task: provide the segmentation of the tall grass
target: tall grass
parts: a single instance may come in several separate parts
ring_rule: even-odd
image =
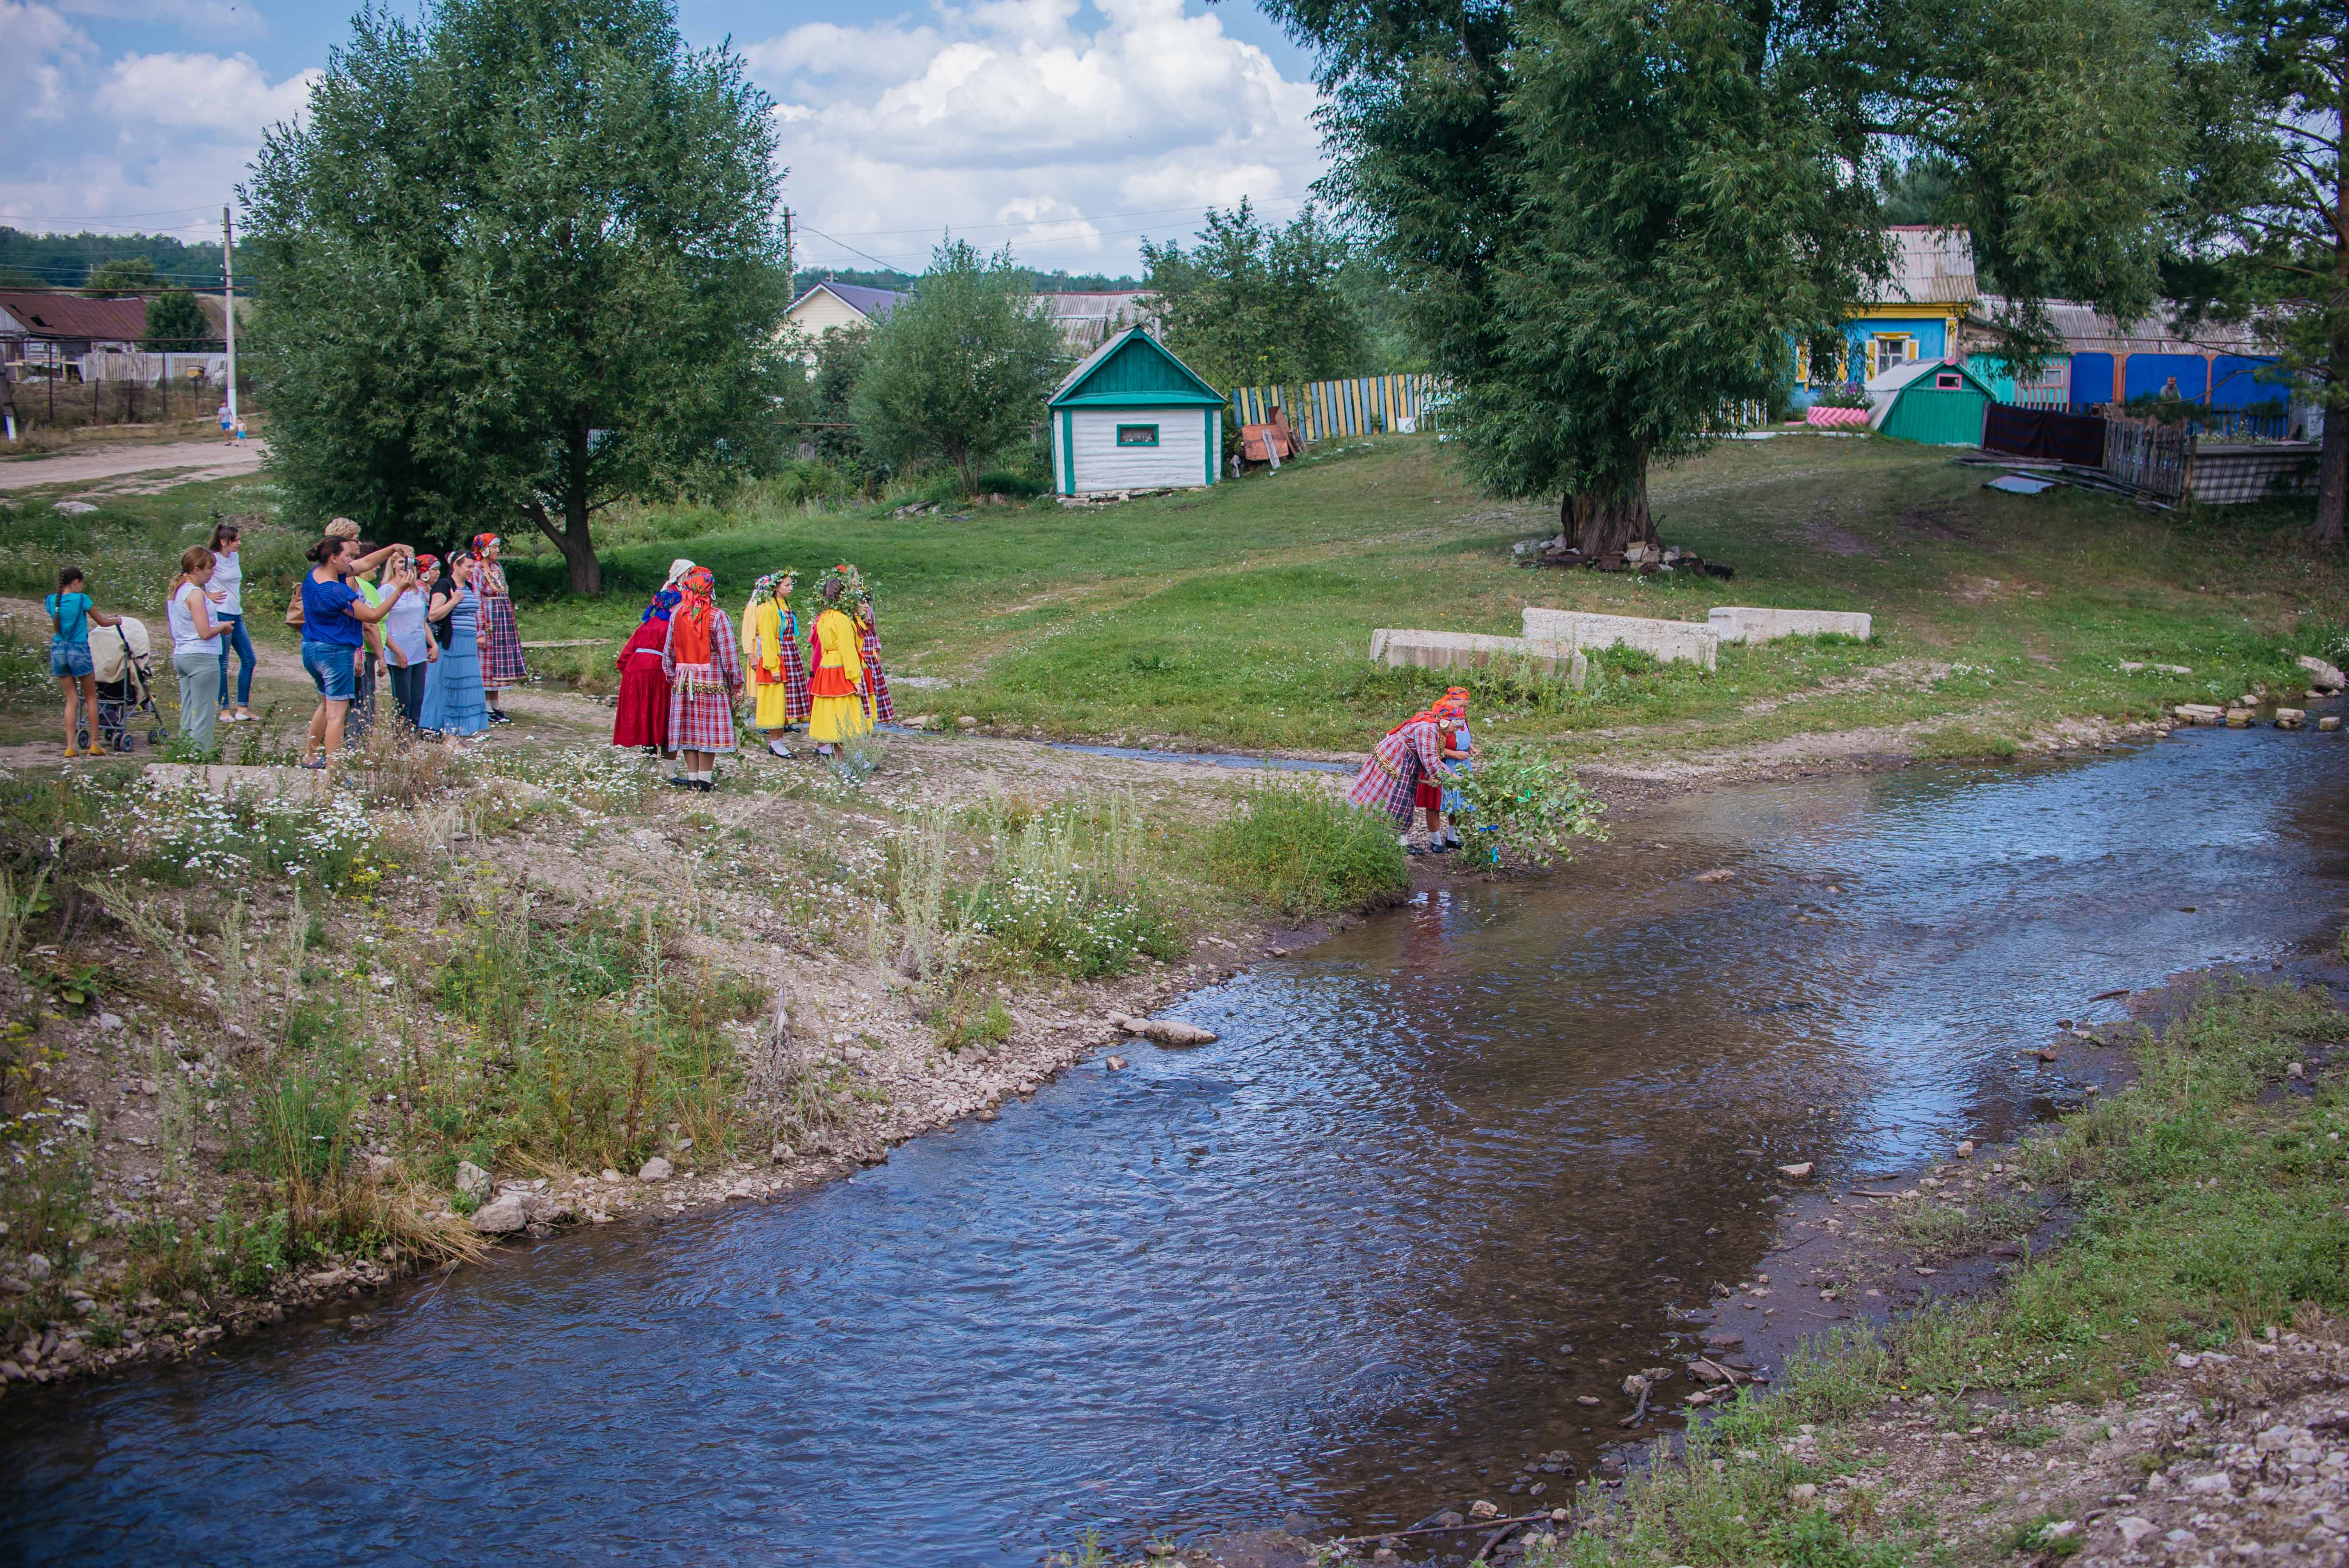
[[[1206,857],[1209,871],[1221,884],[1293,917],[1371,907],[1396,901],[1409,890],[1410,877],[1404,854],[1390,819],[1350,806],[1323,788],[1301,784],[1263,784],[1244,792],[1238,810],[1218,824],[1209,837]]]

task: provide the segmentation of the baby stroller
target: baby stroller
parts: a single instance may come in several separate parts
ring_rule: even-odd
[[[159,748],[171,738],[154,701],[150,637],[142,622],[125,616],[113,627],[91,626],[90,639],[98,702],[97,720],[108,750],[129,753],[133,748],[131,727],[143,717],[150,748]],[[86,732],[82,743],[89,745]]]

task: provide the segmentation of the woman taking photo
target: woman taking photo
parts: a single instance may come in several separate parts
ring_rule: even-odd
[[[187,748],[207,758],[212,752],[218,706],[212,693],[224,670],[224,656],[214,640],[226,636],[230,628],[212,616],[208,585],[216,574],[216,557],[204,546],[191,546],[182,554],[180,574],[173,579],[167,598],[167,618],[172,639],[172,665],[178,678],[180,707],[180,738]]]
[[[477,565],[469,555],[460,553],[451,557],[449,578],[436,589],[426,614],[440,647],[440,656],[429,665],[419,728],[427,734],[455,738],[475,734],[488,728],[481,671],[488,634],[481,623],[481,598],[472,586]]]
[[[421,562],[404,546],[396,546],[389,571],[392,576],[408,575],[416,587],[393,603],[381,629],[386,668],[400,714],[410,729],[420,728],[425,683],[429,664],[437,657],[440,649],[428,624],[427,593],[429,580],[419,568]]]
[[[371,605],[347,582],[357,564],[358,545],[355,540],[328,536],[313,545],[305,555],[316,564],[300,583],[303,664],[321,696],[311,722],[304,767],[320,769],[342,748],[347,715],[356,689],[357,666],[365,647],[367,628],[383,620],[412,584],[404,573],[393,576],[381,603]]]
[[[248,706],[257,655],[243,621],[242,594],[241,534],[236,524],[222,522],[214,527],[209,547],[215,562],[207,592],[212,621],[224,628],[217,647],[219,676],[216,705],[223,722],[258,722]],[[232,650],[239,662],[234,707],[230,702],[229,665]]]

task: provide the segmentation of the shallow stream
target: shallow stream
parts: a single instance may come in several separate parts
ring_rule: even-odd
[[[2349,737],[2206,729],[2083,764],[1802,779],[1697,796],[1651,811],[1553,880],[1437,897],[1189,998],[1178,1011],[1224,1036],[1198,1050],[1132,1049],[1126,1072],[1080,1066],[1023,1103],[901,1148],[885,1166],[775,1204],[564,1235],[399,1295],[366,1335],[322,1323],[225,1343],[200,1364],[0,1405],[0,1558],[15,1561],[489,1561],[1029,1565],[1095,1523],[1115,1543],[1306,1520],[1375,1529],[1497,1491],[1524,1455],[1565,1448],[1585,1465],[1617,1432],[1623,1370],[1661,1357],[1711,1280],[1739,1278],[1773,1240],[1777,1162],[1816,1159],[1823,1181],[1913,1165],[1961,1136],[2005,1137],[2048,1087],[2016,1059],[2063,1018],[2117,1016],[2088,997],[2217,961],[2267,962],[2326,939],[2342,903]]]

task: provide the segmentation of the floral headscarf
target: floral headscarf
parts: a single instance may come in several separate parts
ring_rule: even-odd
[[[797,576],[794,568],[760,577],[755,583],[748,603],[752,607],[775,600],[783,583]]]
[[[414,559],[415,570],[419,582],[429,581],[437,572],[440,562],[438,556],[428,553],[417,555]]]
[[[1470,694],[1466,688],[1454,687],[1448,689],[1442,698],[1433,704],[1429,711],[1436,716],[1464,719],[1469,709]]]
[[[705,665],[711,661],[711,620],[716,609],[712,601],[714,576],[709,569],[697,566],[688,572],[678,585],[683,598],[671,615],[670,646],[673,657],[678,664]]]
[[[473,537],[471,547],[474,555],[484,555],[490,547],[501,542],[501,536],[484,532]]]
[[[653,598],[640,618],[640,624],[657,619],[668,620],[684,595],[674,586],[665,586]]]

